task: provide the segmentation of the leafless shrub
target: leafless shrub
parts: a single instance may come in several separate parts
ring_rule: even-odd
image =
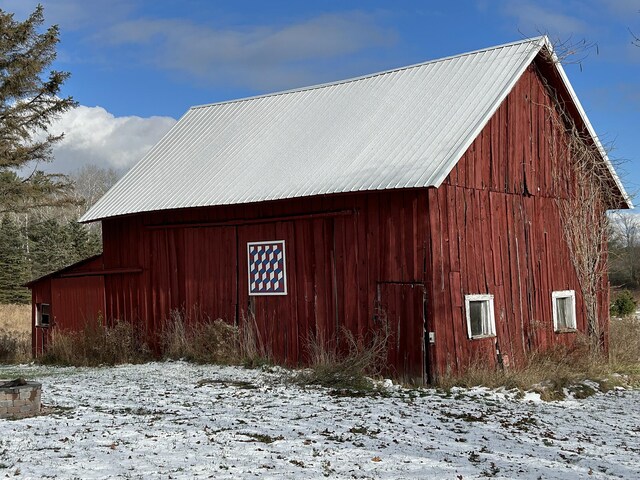
[[[116,322],[111,328],[103,325],[102,318],[87,322],[81,331],[64,331],[53,329],[44,353],[39,359],[40,363],[50,364],[84,366],[112,365],[127,363],[139,363],[149,360],[151,356],[149,349],[140,339],[140,335],[129,322]]]
[[[191,356],[190,360],[200,363],[231,364],[237,364],[239,360],[238,336],[238,332],[237,328],[228,324],[219,318],[211,322],[200,324],[193,328],[193,333],[191,347]]]
[[[341,342],[336,338],[326,340],[320,335],[310,334],[307,339],[306,346],[309,368],[302,371],[295,377],[295,381],[300,384],[309,384],[320,385],[331,388],[360,390],[369,389],[373,386],[368,376],[378,376],[386,364],[388,339],[387,334],[381,331],[374,332],[367,336],[363,335],[355,336],[350,330],[342,329]]]
[[[24,333],[17,333],[14,331],[8,331],[0,330],[0,363],[20,363],[28,361],[31,356],[31,341],[30,336]]]
[[[187,324],[186,317],[183,311],[174,310],[164,325],[162,335],[163,353],[165,357],[175,359],[182,359],[199,363],[238,364],[239,353],[237,328],[220,319],[212,320],[205,316],[198,316],[201,318],[190,318],[191,322]]]
[[[603,333],[599,316],[602,308],[600,301],[606,288],[605,276],[607,272],[607,241],[609,226],[605,210],[618,207],[621,201],[619,189],[605,160],[607,156],[604,146],[596,139],[592,138],[586,127],[579,126],[568,112],[563,101],[555,90],[540,76],[552,101],[552,106],[543,105],[547,110],[547,118],[552,127],[552,133],[549,137],[549,151],[553,168],[554,188],[564,237],[568,247],[571,261],[578,277],[586,311],[587,327],[593,352],[602,350]],[[548,62],[559,62],[558,58],[548,54]]]
[[[199,363],[228,364],[243,364],[248,367],[256,367],[270,362],[270,356],[267,348],[261,340],[254,320],[250,318],[244,319],[241,327],[233,326],[220,319],[212,320],[205,315],[192,313],[187,324],[185,312],[176,310],[172,312],[170,317],[163,326],[162,341],[163,354],[166,358],[177,359],[183,359]]]

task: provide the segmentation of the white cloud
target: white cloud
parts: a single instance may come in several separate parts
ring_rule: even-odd
[[[93,27],[97,24],[108,24],[124,17],[134,11],[136,2],[132,0],[93,1],[89,3],[85,0],[0,0],[0,8],[7,12],[14,13],[16,20],[22,20],[34,11],[38,4],[42,4],[44,8],[45,25],[57,24],[63,26],[64,30]]]
[[[209,86],[216,85],[244,87],[260,91],[288,88],[352,75],[357,71],[352,65],[364,57],[368,60],[367,68],[376,68],[381,48],[393,45],[397,39],[397,32],[381,24],[385,12],[343,11],[271,23],[237,23],[238,17],[224,16],[224,8],[210,7],[218,13],[214,20],[194,18],[191,10],[197,10],[198,1],[186,2],[179,16],[171,17],[154,16],[141,0],[117,0],[88,2],[84,0],[0,0],[0,8],[15,13],[17,18],[25,18],[39,2],[44,4],[45,25],[59,24],[63,32],[75,32],[81,36],[83,47],[92,50],[90,56],[78,52],[76,47],[69,44],[59,46],[59,58],[66,61],[101,63],[106,53],[110,61],[104,68],[118,68],[112,58],[119,58],[123,66],[142,64],[175,74],[182,82]],[[161,8],[155,15],[163,15]]]
[[[71,173],[86,164],[93,164],[103,167],[111,167],[120,171],[125,171],[141,158],[176,122],[174,118],[157,116],[146,118],[132,116],[116,117],[101,107],[80,106],[64,114],[53,124],[50,131],[54,134],[64,133],[64,137],[54,148],[54,161],[41,167],[52,172]]]
[[[561,5],[556,2],[546,8],[538,2],[532,2],[531,0],[505,1],[504,11],[508,15],[516,18],[519,27],[525,29],[524,33],[528,35],[539,33],[548,33],[552,35],[566,35],[583,33],[589,30],[587,23],[576,16],[563,13],[560,10]]]
[[[628,18],[629,15],[640,14],[640,2],[637,0],[596,0],[596,6],[600,6],[609,11],[624,18]]]
[[[228,83],[259,89],[281,88],[316,80],[329,61],[345,62],[351,55],[393,44],[397,38],[394,33],[377,25],[375,16],[359,12],[346,12],[339,14],[324,14],[300,22],[277,26],[252,26],[228,28],[218,28],[181,19],[138,19],[118,23],[93,37],[97,41],[107,45],[128,47],[127,53],[160,68],[186,74],[201,82],[223,84]]]

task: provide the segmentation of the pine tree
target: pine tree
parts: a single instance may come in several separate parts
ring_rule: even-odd
[[[64,225],[61,225],[59,221],[53,218],[50,218],[33,225],[29,233],[30,247],[32,267],[32,276],[36,278],[52,272],[74,263],[75,254],[69,233]]]
[[[22,236],[18,225],[9,217],[5,216],[0,223],[0,265],[3,265],[0,269],[0,304],[9,303],[27,303],[30,299],[30,295],[29,290],[21,285],[29,279],[30,271],[25,249],[26,239]]]
[[[56,25],[41,31],[44,20],[42,5],[38,5],[33,13],[23,22],[15,21],[13,14],[0,10],[0,213],[21,211],[37,206],[54,206],[72,202],[70,192],[71,184],[66,176],[45,173],[37,169],[38,163],[52,160],[52,146],[63,137],[50,134],[48,130],[54,119],[77,104],[71,97],[61,98],[59,92],[69,73],[49,69],[56,56],[56,48],[59,41],[59,31]],[[25,177],[21,172],[33,171]]]
[[[72,263],[77,262],[101,252],[101,239],[97,232],[90,230],[76,221],[71,221],[66,226],[67,233],[69,237],[73,254],[73,258]]]

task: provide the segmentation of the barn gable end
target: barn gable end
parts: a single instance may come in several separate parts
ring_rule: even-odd
[[[521,363],[527,353],[559,344],[571,345],[579,332],[586,332],[585,311],[579,279],[576,275],[564,235],[558,201],[564,194],[557,181],[558,168],[554,163],[550,115],[554,105],[537,65],[533,63],[524,73],[502,104],[439,188],[429,189],[430,247],[430,266],[433,273],[430,314],[442,319],[435,322],[436,335],[442,343],[434,349],[434,363],[453,372],[479,360]],[[464,297],[473,294],[492,294],[494,298],[496,337],[471,341],[467,340]],[[571,332],[555,333],[552,318],[552,292],[575,291],[577,329]],[[607,276],[602,278],[602,297],[600,303],[601,332],[608,332]],[[497,341],[499,356],[494,355]]]

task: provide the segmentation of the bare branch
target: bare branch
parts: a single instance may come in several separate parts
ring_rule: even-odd
[[[632,43],[633,44],[636,46],[640,47],[640,37],[638,37],[630,28],[629,31],[633,38]]]
[[[544,105],[554,133],[548,138],[553,171],[554,187],[563,233],[580,286],[587,316],[587,330],[595,352],[603,348],[603,320],[600,316],[606,285],[607,263],[607,242],[609,226],[606,210],[617,207],[620,201],[620,191],[613,180],[602,149],[585,129],[578,126],[556,91],[546,81],[544,75],[540,76],[552,101],[552,106]],[[555,62],[559,60],[549,56],[548,61]],[[568,50],[561,45],[559,51]]]

